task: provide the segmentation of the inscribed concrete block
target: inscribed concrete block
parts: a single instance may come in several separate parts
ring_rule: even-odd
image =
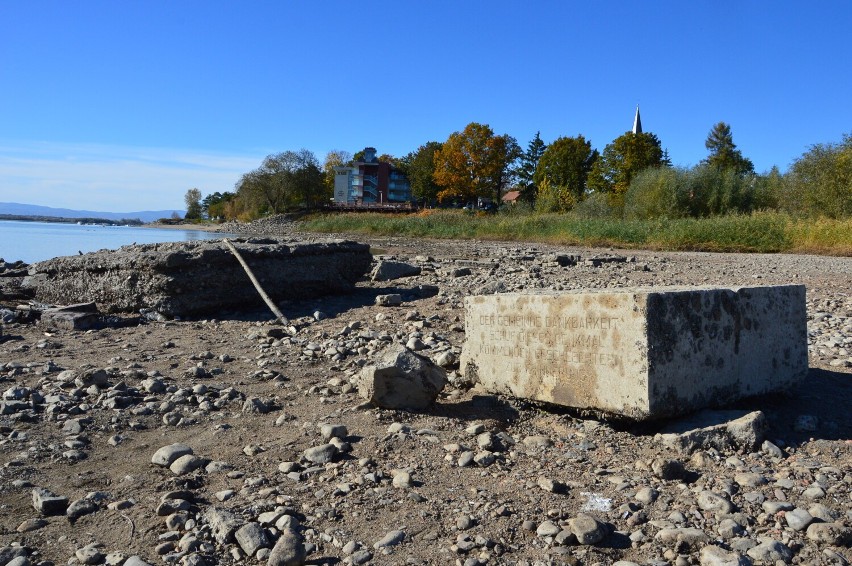
[[[804,285],[736,288],[663,288],[529,294],[505,294],[465,298],[465,326],[467,339],[460,364],[467,376],[490,391],[568,406],[617,413],[638,419],[669,416],[790,387],[807,374],[806,306]]]

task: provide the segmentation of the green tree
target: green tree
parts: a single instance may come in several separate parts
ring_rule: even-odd
[[[479,197],[492,198],[499,202],[502,191],[509,183],[513,174],[512,165],[519,156],[521,152],[516,140],[508,135],[496,135],[488,125],[470,122],[463,131],[451,134],[441,149],[437,150],[434,155],[435,170],[434,181],[443,188],[438,194],[439,199],[458,197],[466,199],[475,199]]]
[[[202,211],[201,202],[201,198],[202,196],[200,190],[196,188],[192,188],[187,191],[184,198],[185,198],[186,211],[185,218],[188,219],[200,219]]]
[[[201,202],[202,214],[211,219],[225,217],[225,212],[226,204],[235,198],[234,193],[228,192],[221,193],[217,191],[205,197]]]
[[[827,216],[833,218],[842,218],[852,216],[852,134],[846,134],[841,143],[815,145],[794,162],[788,175],[790,185],[789,189],[791,196],[797,200],[796,205],[787,198],[787,208],[800,211],[813,216]]]
[[[442,142],[430,141],[403,157],[399,166],[408,178],[413,196],[417,199],[423,201],[432,201],[436,199],[441,188],[435,181],[434,175],[435,171],[435,155],[443,146]]]
[[[522,198],[531,203],[536,198],[536,183],[534,178],[539,162],[547,147],[540,137],[540,132],[537,132],[534,138],[529,142],[527,150],[521,154],[519,161],[519,165],[516,172]]]
[[[732,170],[736,173],[742,175],[754,172],[753,162],[743,156],[734,143],[730,125],[724,122],[719,122],[713,126],[705,142],[705,146],[709,151],[709,155],[701,162],[714,167],[725,170]]]
[[[237,185],[237,194],[250,207],[259,213],[280,213],[300,206],[310,210],[328,199],[331,194],[325,185],[323,172],[315,155],[306,149],[297,151],[287,151],[266,157],[259,168],[243,175]]]
[[[586,140],[581,134],[576,137],[560,137],[549,145],[541,156],[533,179],[535,185],[540,186],[542,181],[547,180],[551,186],[563,187],[573,195],[574,203],[582,199],[586,192],[588,175],[599,155],[597,151],[592,148],[590,141]]]
[[[660,141],[654,133],[645,133],[635,134],[631,132],[627,132],[605,147],[604,151],[594,164],[588,178],[588,188],[594,191],[610,193],[618,197],[622,196],[627,190],[634,175],[645,168],[663,165],[664,155]]]

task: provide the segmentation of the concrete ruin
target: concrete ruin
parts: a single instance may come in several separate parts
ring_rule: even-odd
[[[145,308],[172,318],[265,307],[264,303],[235,256],[218,240],[203,241],[125,246],[117,250],[104,250],[78,256],[60,257],[31,265],[22,286],[31,291],[39,302],[60,304],[95,302],[103,312],[135,312]],[[345,240],[333,240],[309,243],[294,241],[255,238],[232,240],[272,301],[311,298],[327,294],[350,292],[356,281],[365,275],[370,268],[371,258],[368,245]]]
[[[568,406],[624,415],[639,420],[686,413],[705,407],[720,406],[741,398],[790,388],[807,374],[808,367],[805,286],[776,286],[772,287],[632,289],[541,294],[507,294],[468,297],[465,301],[466,342],[460,364],[467,377],[492,392]]]

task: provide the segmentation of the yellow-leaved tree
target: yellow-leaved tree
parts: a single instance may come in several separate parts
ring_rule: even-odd
[[[473,200],[481,197],[492,198],[499,203],[502,190],[511,182],[512,165],[522,153],[515,139],[508,135],[496,135],[488,125],[472,122],[462,131],[451,134],[443,146],[434,153],[434,181],[441,189],[437,196],[440,201],[458,197],[464,200]]]

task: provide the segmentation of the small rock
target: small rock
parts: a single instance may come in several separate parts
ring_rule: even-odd
[[[793,554],[789,547],[778,541],[772,540],[767,540],[747,550],[748,556],[755,560],[772,564],[780,560],[787,564],[791,561]]]
[[[389,532],[372,546],[376,549],[385,547],[394,546],[401,543],[405,539],[405,535],[404,531],[398,530],[394,530]]]
[[[808,539],[815,542],[835,546],[843,546],[852,541],[852,530],[839,523],[812,523],[807,528],[806,534]]]
[[[268,548],[272,546],[266,532],[260,524],[256,522],[249,522],[237,529],[234,534],[235,539],[247,556],[253,556],[260,548]]]
[[[68,506],[69,502],[68,498],[63,496],[57,496],[48,490],[40,488],[35,488],[32,493],[32,501],[34,509],[43,515],[55,515],[64,514]]]
[[[579,544],[586,545],[590,545],[598,543],[606,537],[608,533],[606,526],[591,515],[581,514],[576,517],[569,520],[569,526],[570,530],[577,538]]]
[[[331,443],[309,448],[304,451],[303,455],[305,459],[315,464],[325,464],[331,462],[338,452],[338,448],[333,444]]]
[[[171,465],[176,460],[182,456],[194,453],[193,452],[192,448],[186,445],[178,443],[164,446],[157,450],[152,457],[151,462],[156,465],[167,467]]]
[[[267,563],[268,566],[302,566],[305,562],[307,558],[307,554],[301,534],[294,530],[290,529],[284,529],[281,533],[269,556]]]
[[[96,512],[99,508],[95,502],[89,499],[80,499],[70,504],[66,511],[66,517],[73,522],[80,517]]]
[[[174,460],[168,468],[177,476],[185,475],[205,466],[206,462],[205,460],[192,454],[186,454]]]

